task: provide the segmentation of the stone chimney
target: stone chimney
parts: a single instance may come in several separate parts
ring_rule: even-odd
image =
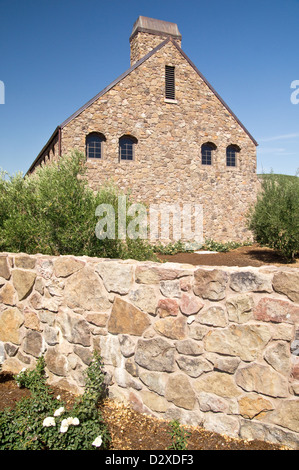
[[[140,16],[134,24],[130,38],[131,56],[131,66],[133,64],[143,57],[168,37],[172,37],[181,47],[181,40],[182,38],[178,28],[177,24],[160,20],[158,20],[142,16]]]

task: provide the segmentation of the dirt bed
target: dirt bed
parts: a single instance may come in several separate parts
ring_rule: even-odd
[[[256,267],[268,265],[277,266],[286,266],[299,268],[299,260],[297,257],[294,263],[288,263],[275,251],[269,248],[261,247],[257,245],[253,245],[249,246],[243,246],[228,252],[210,253],[206,254],[186,253],[180,253],[172,255],[157,255],[161,260],[179,263],[184,263],[193,265],[212,266],[233,266],[244,267],[249,266]]]

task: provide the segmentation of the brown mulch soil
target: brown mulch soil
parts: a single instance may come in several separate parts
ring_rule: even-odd
[[[109,429],[111,437],[111,450],[119,451],[136,450],[168,450],[172,443],[171,439],[169,422],[136,412],[131,408],[110,399],[106,399],[101,406],[102,412]],[[208,254],[180,253],[173,255],[158,255],[161,260],[195,265],[216,266],[264,266],[268,265],[283,266],[288,264],[273,250],[254,245],[236,249],[226,253]],[[190,433],[188,440],[187,450],[288,450],[285,447],[257,440],[244,440],[236,439],[205,430],[200,427],[184,426]],[[13,408],[18,400],[31,396],[28,390],[19,388],[11,375],[3,372],[0,375],[0,411],[6,408]],[[53,394],[60,395],[63,402],[70,407],[75,397],[69,392],[52,387]],[[292,267],[299,267],[299,262],[297,258],[295,263],[288,265]]]
[[[269,248],[261,247],[257,244],[254,244],[250,246],[243,246],[228,252],[210,253],[206,254],[186,253],[179,253],[172,255],[163,255],[157,254],[158,258],[165,262],[165,261],[195,265],[210,266],[232,266],[245,267],[249,266],[256,267],[269,265],[276,266],[286,266],[299,268],[299,260],[297,256],[294,263],[287,263],[279,253]]]

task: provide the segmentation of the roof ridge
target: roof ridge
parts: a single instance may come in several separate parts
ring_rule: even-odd
[[[98,99],[111,89],[123,79],[144,62],[171,40],[172,38],[168,37],[157,46],[143,57],[136,62],[128,69],[116,79],[86,103],[68,118],[58,127],[62,128],[66,126],[68,123],[80,114]]]

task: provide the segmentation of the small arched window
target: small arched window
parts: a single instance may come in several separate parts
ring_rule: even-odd
[[[206,142],[208,143],[204,143],[201,148],[201,163],[204,165],[212,165],[213,159],[213,151],[217,148],[216,145],[210,142]]]
[[[134,159],[135,147],[138,141],[135,137],[128,135],[123,135],[119,140],[119,157],[120,161],[125,160],[132,160]]]
[[[229,145],[226,150],[226,165],[230,167],[234,167],[237,166],[237,154],[240,150],[240,148],[236,145]]]
[[[88,158],[92,158],[101,159],[103,156],[103,143],[106,139],[104,135],[99,133],[94,132],[87,135],[86,140],[86,157]]]

